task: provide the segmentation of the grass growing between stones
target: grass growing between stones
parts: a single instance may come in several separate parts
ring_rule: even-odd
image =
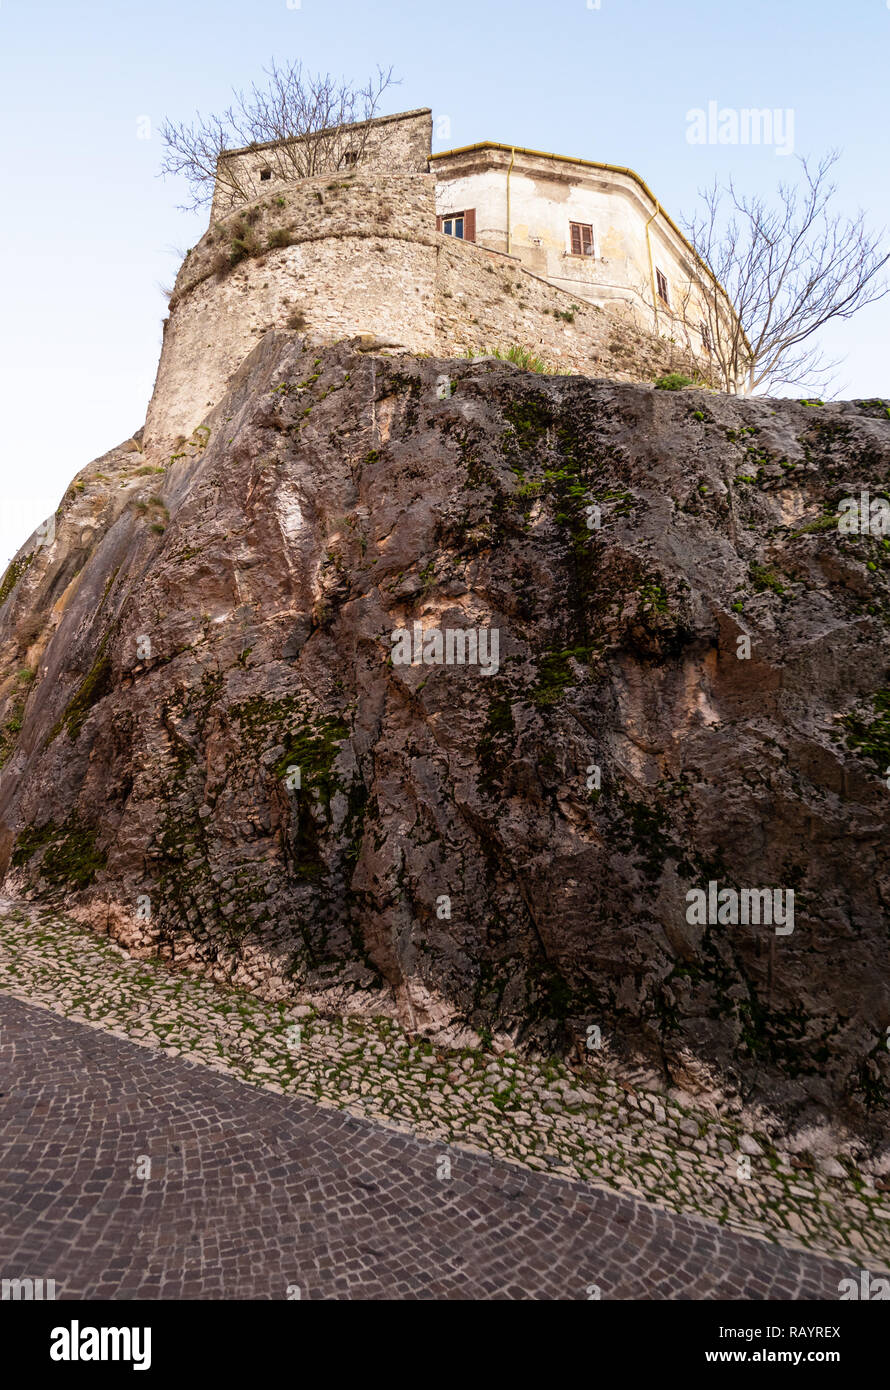
[[[800,1169],[772,1145],[767,1131],[742,1117],[695,1113],[671,1096],[615,1082],[606,1064],[578,1071],[556,1058],[540,1061],[481,1048],[443,1049],[407,1033],[390,1016],[322,1017],[311,1003],[271,1002],[155,962],[133,960],[114,943],[51,911],[27,906],[6,908],[0,929],[0,991],[196,1064],[209,1066],[252,1085],[303,1098],[541,1171],[598,1184],[679,1212],[687,1212],[782,1243],[867,1260],[872,1269],[885,1268],[890,1247],[890,1200],[867,1175],[853,1173],[843,1181]],[[741,1146],[751,1163],[751,1179],[738,1178]]]

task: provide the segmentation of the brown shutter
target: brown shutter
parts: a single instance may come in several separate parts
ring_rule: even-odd
[[[476,214],[475,209],[469,209],[464,211],[464,240],[472,242],[476,241]]]
[[[586,255],[592,255],[593,248],[592,227],[582,223],[582,233],[583,253]]]
[[[571,237],[571,250],[573,255],[581,255],[582,251],[581,232],[580,225],[575,223],[570,223]]]
[[[443,227],[444,217],[443,215],[437,215],[436,220],[436,229],[441,232]]]

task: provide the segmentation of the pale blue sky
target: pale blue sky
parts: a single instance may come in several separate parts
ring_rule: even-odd
[[[692,208],[698,186],[731,173],[745,189],[769,191],[796,166],[767,147],[690,146],[685,113],[714,99],[725,107],[794,109],[796,151],[818,155],[835,145],[844,151],[837,175],[845,208],[866,207],[875,226],[890,226],[886,133],[890,13],[887,0],[751,0],[731,6],[716,0],[602,0],[598,10],[583,0],[483,0],[450,4],[413,0],[251,0],[155,0],[146,4],[106,0],[0,0],[0,95],[5,272],[0,398],[4,431],[0,564],[54,507],[74,472],[141,425],[154,378],[165,306],[159,285],[172,284],[182,251],[200,237],[207,219],[177,211],[182,191],[156,177],[163,149],[157,131],[162,119],[225,106],[232,85],[250,83],[272,56],[358,79],[391,62],[402,80],[387,107],[392,110],[426,106],[451,119],[451,136],[439,148],[491,139],[632,166],[675,217]],[[847,357],[837,383],[841,395],[890,395],[890,299],[824,335],[828,352]],[[153,122],[152,139],[138,139],[140,117]]]

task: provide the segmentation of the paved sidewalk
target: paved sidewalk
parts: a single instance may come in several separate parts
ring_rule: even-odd
[[[599,1290],[602,1299],[837,1298],[839,1280],[853,1271],[843,1263],[793,1251],[620,1196],[387,1129],[351,1115],[249,1086],[199,1065],[165,1055],[0,995],[0,1276],[55,1279],[57,1297],[120,1298],[305,1298],[588,1299]]]
[[[775,1148],[778,1129],[769,1115],[744,1110],[729,1098],[717,1112],[665,1088],[660,1078],[629,1075],[611,1061],[606,1047],[581,1071],[557,1059],[536,1059],[481,1048],[435,1049],[425,1039],[408,1036],[390,1017],[321,1017],[309,1001],[274,1002],[153,959],[134,959],[112,941],[47,907],[0,899],[0,1009],[4,994],[169,1057],[179,1057],[278,1096],[297,1097],[442,1146],[506,1161],[520,1173],[553,1174],[636,1199],[677,1215],[701,1217],[715,1226],[855,1264],[877,1276],[890,1266],[890,1202],[887,1179],[856,1167]]]

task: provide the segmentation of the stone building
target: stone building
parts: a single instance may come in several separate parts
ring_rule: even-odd
[[[318,143],[278,142],[228,152],[220,161],[208,232],[187,255],[174,287],[155,389],[146,420],[146,443],[164,448],[189,435],[219,399],[238,368],[266,330],[306,331],[319,341],[366,335],[388,350],[456,357],[519,348],[540,357],[549,370],[646,381],[676,369],[716,384],[691,248],[640,178],[629,170],[489,143],[432,155],[432,112],[423,108],[313,137]]]
[[[437,227],[441,230],[517,258],[523,267],[580,300],[628,309],[637,321],[657,333],[681,334],[692,350],[707,357],[711,346],[708,309],[700,288],[703,272],[689,243],[640,177],[630,169],[500,144],[484,143],[431,155],[430,164],[436,176]]]
[[[373,169],[398,173],[429,173],[432,136],[432,114],[428,108],[422,108],[320,133],[308,141],[272,142],[229,151],[219,163],[211,213],[211,222],[281,184],[318,173]]]

